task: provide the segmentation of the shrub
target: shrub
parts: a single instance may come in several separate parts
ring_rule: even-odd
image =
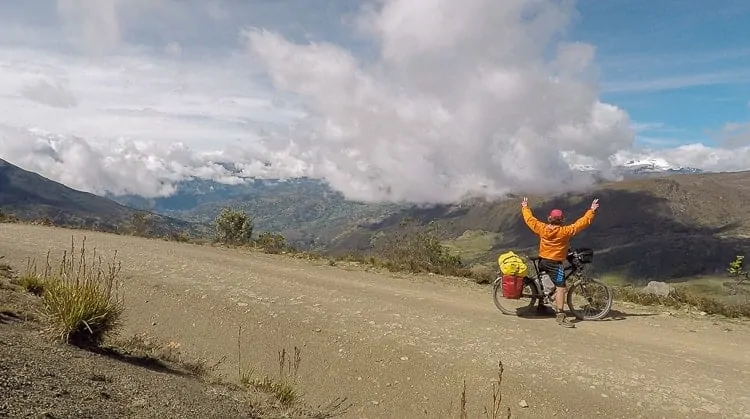
[[[192,237],[186,232],[182,231],[175,231],[177,232],[172,232],[167,235],[166,239],[172,241],[174,241],[182,243],[189,243],[193,241]]]
[[[236,245],[245,245],[250,243],[252,239],[253,228],[254,228],[252,220],[246,213],[229,208],[224,208],[215,220],[217,240],[222,243]]]
[[[5,262],[0,262],[0,278],[4,278],[8,279],[12,278],[14,273],[11,265]],[[0,256],[0,260],[4,259],[5,258],[4,254],[3,256]]]
[[[115,332],[121,324],[121,317],[124,310],[123,298],[119,293],[119,276],[121,265],[116,259],[116,251],[111,262],[104,265],[101,256],[97,256],[95,248],[91,257],[91,262],[86,261],[85,237],[77,259],[75,255],[75,245],[72,239],[70,250],[63,253],[57,272],[53,273],[48,261],[42,277],[45,287],[43,294],[45,313],[49,319],[52,332],[62,341],[79,346],[99,346],[107,335]]]
[[[730,263],[727,272],[731,278],[732,276],[737,280],[736,285],[741,285],[745,282],[750,278],[750,274],[744,268],[744,256],[740,255],[737,255],[734,261]]]
[[[460,256],[452,254],[447,247],[442,244],[438,234],[436,225],[432,223],[426,228],[422,228],[412,225],[410,221],[405,220],[398,231],[381,237],[375,240],[374,249],[377,256],[382,260],[385,267],[391,270],[407,271],[417,273],[426,272],[449,275],[470,276],[470,272],[464,267]]]
[[[131,215],[127,229],[132,234],[136,236],[147,237],[152,236],[155,224],[152,215],[147,212],[143,211],[138,211]]]
[[[745,317],[750,317],[750,302],[746,301],[742,302],[727,302],[711,297],[696,293],[682,287],[677,287],[666,296],[642,292],[630,286],[625,287],[616,287],[614,290],[614,297],[619,300],[628,301],[642,305],[660,305],[677,308],[688,307],[693,307],[708,314],[717,314],[732,318]]]
[[[2,211],[0,211],[0,223],[15,223],[19,222],[19,219],[13,214],[6,213]]]
[[[287,251],[288,249],[284,235],[267,232],[260,233],[255,240],[256,245],[262,248],[267,253],[274,254],[278,254]]]

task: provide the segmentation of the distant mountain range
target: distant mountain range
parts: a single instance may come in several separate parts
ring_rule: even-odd
[[[508,250],[533,251],[536,239],[521,222],[517,200],[486,201],[478,199],[450,205],[423,206],[361,203],[348,200],[321,181],[312,179],[270,180],[252,180],[239,185],[227,185],[207,180],[192,180],[179,183],[177,193],[167,198],[148,199],[138,196],[103,197],[75,190],[0,160],[0,210],[27,219],[46,217],[58,222],[111,231],[127,226],[136,214],[149,210],[157,232],[167,233],[178,231],[205,232],[208,224],[226,205],[250,212],[256,223],[256,231],[279,231],[297,246],[339,254],[369,249],[375,237],[397,230],[402,219],[409,218],[423,225],[433,221],[441,228],[443,242],[461,255],[467,262],[494,265],[497,253]],[[575,240],[574,244],[596,248],[595,266],[598,271],[621,275],[626,278],[675,278],[722,273],[735,254],[750,254],[750,172],[728,173],[705,173],[689,168],[674,168],[648,162],[629,162],[621,168],[629,180],[617,182],[601,182],[592,192],[567,194],[553,198],[531,197],[533,209],[540,217],[553,206],[563,208],[571,220],[583,212],[594,194],[601,199],[602,207],[592,227]]]
[[[291,190],[298,192],[306,188],[311,195],[322,194],[328,196],[332,194],[339,200],[347,201],[341,194],[333,190],[323,181],[309,178],[275,179],[261,179],[247,178],[245,183],[231,185],[203,179],[194,179],[178,182],[176,186],[176,191],[172,196],[155,198],[145,198],[138,195],[119,195],[105,194],[105,197],[135,208],[145,209],[163,213],[177,213],[187,216],[199,207],[225,201],[235,201],[242,198],[265,196],[269,194],[284,193]],[[680,174],[696,174],[705,172],[699,169],[686,167],[674,167],[662,160],[654,159],[632,160],[614,168],[614,173],[626,179],[634,179],[646,177],[656,177]],[[584,166],[573,166],[577,170],[589,172],[599,172],[595,168]],[[395,205],[368,204],[373,207],[400,208],[409,206]],[[225,169],[237,176],[241,173],[229,164],[224,164]]]
[[[590,231],[582,235],[578,243],[599,249],[597,267],[606,271],[641,278],[667,278],[722,272],[735,253],[746,250],[746,235],[750,237],[750,193],[750,173],[713,174],[690,168],[671,167],[660,161],[630,161],[617,169],[626,180],[612,183],[601,180],[596,190],[581,194],[570,193],[552,200],[533,199],[539,215],[553,204],[567,209],[570,218],[583,211],[584,201],[594,194],[602,199],[602,213]],[[396,229],[403,218],[411,218],[425,224],[433,220],[443,228],[445,241],[471,263],[493,264],[497,252],[509,249],[528,250],[534,247],[534,238],[521,223],[516,202],[474,200],[462,203],[425,207],[391,204],[371,204],[349,201],[322,181],[311,179],[255,180],[239,185],[223,185],[208,181],[187,181],[179,185],[177,193],[171,197],[148,200],[133,196],[112,198],[128,205],[145,208],[186,220],[203,222],[213,219],[225,205],[244,209],[255,218],[258,229],[282,233],[298,246],[340,254],[369,249],[375,236]]]
[[[57,224],[82,227],[106,231],[118,231],[129,225],[133,219],[134,215],[143,212],[123,205],[106,198],[89,193],[78,191],[29,171],[20,168],[0,158],[0,211],[8,215],[13,215],[23,220],[38,220],[46,218]],[[206,228],[197,224],[159,214],[149,214],[151,233],[162,235],[178,232],[196,234]]]
[[[614,166],[612,170],[614,174],[621,176],[625,179],[633,179],[643,177],[654,177],[678,174],[689,174],[708,173],[698,168],[674,166],[662,159],[650,158],[634,160],[627,161],[621,165]],[[599,173],[598,169],[591,166],[581,165],[574,165],[573,168],[581,171]]]
[[[269,179],[250,179],[245,183],[237,185],[227,185],[212,181],[200,180],[185,181],[178,184],[176,193],[169,197],[149,199],[134,195],[108,197],[124,205],[157,212],[177,218],[199,223],[213,221],[223,207],[231,207],[243,210],[252,215],[257,231],[269,231],[281,233],[292,243],[301,248],[318,249],[342,233],[362,222],[367,222],[410,206],[385,203],[381,204],[362,203],[348,200],[339,192],[333,190],[323,181],[305,178],[287,180]]]

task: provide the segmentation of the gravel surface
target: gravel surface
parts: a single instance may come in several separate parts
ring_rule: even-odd
[[[226,386],[207,384],[189,375],[177,366],[160,365],[138,357],[115,356],[103,356],[53,342],[41,332],[42,324],[36,321],[33,314],[39,306],[39,299],[17,291],[10,291],[5,286],[0,291],[0,411],[0,417],[23,418],[125,418],[192,418],[196,417],[217,418],[260,418],[252,413],[251,400],[246,392],[233,390]]]
[[[493,305],[488,287],[449,278],[375,273],[356,267],[329,266],[325,263],[234,250],[36,226],[0,224],[0,254],[21,267],[28,256],[42,256],[50,248],[57,255],[70,245],[71,236],[87,238],[87,245],[109,256],[115,249],[123,262],[127,307],[126,333],[145,333],[180,343],[184,351],[217,360],[225,358],[218,372],[230,379],[237,378],[238,331],[241,326],[242,359],[249,361],[257,374],[275,374],[279,349],[301,348],[300,387],[307,402],[318,405],[344,395],[356,404],[345,417],[372,418],[450,417],[456,417],[463,379],[466,383],[469,417],[484,417],[483,408],[490,405],[491,383],[497,376],[497,361],[504,362],[503,400],[517,418],[538,417],[681,418],[750,417],[750,394],[747,389],[750,378],[750,327],[747,322],[615,303],[615,315],[604,321],[578,323],[576,329],[559,328],[553,318],[519,318],[502,315]]]

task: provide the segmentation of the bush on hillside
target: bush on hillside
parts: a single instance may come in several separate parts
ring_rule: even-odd
[[[228,208],[223,208],[221,212],[215,219],[217,241],[221,243],[235,245],[248,245],[252,240],[253,227],[253,222],[249,215],[241,211]]]
[[[153,216],[147,212],[143,211],[138,211],[131,215],[127,228],[131,234],[143,237],[149,237],[153,235],[154,224]]]
[[[39,285],[38,291],[42,296],[45,314],[49,319],[50,329],[61,341],[79,346],[99,346],[106,336],[117,331],[121,324],[121,318],[124,311],[124,302],[119,290],[119,276],[121,265],[116,260],[116,252],[111,262],[104,264],[102,258],[93,251],[89,261],[86,256],[85,237],[77,258],[73,239],[70,250],[64,252],[55,272],[51,266],[48,253],[45,269],[39,274],[35,264],[30,264],[22,278],[26,278],[29,285]]]
[[[0,209],[0,223],[14,223],[19,222],[19,219],[14,214],[10,214],[2,211]]]
[[[375,240],[374,249],[377,256],[383,260],[386,267],[392,270],[408,271],[418,273],[425,272],[450,275],[465,274],[465,268],[460,256],[452,254],[447,247],[442,244],[435,224],[431,223],[425,228],[420,228],[408,220],[404,220],[397,231],[380,237]]]
[[[692,307],[707,314],[716,314],[732,318],[750,317],[750,302],[746,301],[734,302],[729,302],[725,301],[699,293],[694,292],[684,287],[676,287],[666,296],[659,295],[643,292],[632,286],[614,287],[614,296],[616,300],[627,301],[646,306],[660,305],[668,307],[679,308]]]
[[[288,251],[289,247],[284,236],[280,234],[267,232],[264,232],[259,234],[257,238],[254,241],[255,244],[263,249],[265,253],[273,254],[277,254]]]
[[[744,268],[744,256],[740,255],[737,255],[734,261],[729,264],[727,271],[730,276],[736,279],[737,283],[736,285],[741,285],[746,282],[747,282],[750,277],[750,273],[747,272]]]

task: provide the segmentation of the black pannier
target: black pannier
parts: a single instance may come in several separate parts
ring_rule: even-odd
[[[568,259],[572,264],[574,259],[577,263],[585,264],[589,264],[593,262],[594,250],[590,248],[577,248],[569,253]]]

